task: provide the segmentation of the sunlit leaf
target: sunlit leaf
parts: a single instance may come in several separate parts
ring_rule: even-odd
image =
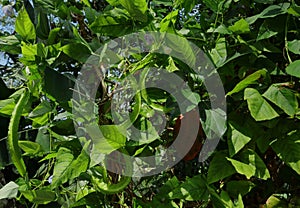
[[[41,146],[37,143],[29,141],[24,141],[20,140],[18,143],[20,148],[25,152],[24,155],[35,156],[37,156],[40,152],[41,154],[42,150]]]
[[[287,114],[291,116],[294,116],[298,109],[298,101],[296,96],[294,92],[287,88],[278,85],[272,84],[268,89],[263,95],[266,98],[275,104],[279,107]]]
[[[22,7],[18,14],[15,25],[15,28],[16,32],[22,36],[24,40],[35,40],[36,38],[36,33],[34,24],[32,23],[30,18],[25,8],[26,7]]]
[[[228,27],[228,29],[235,33],[239,34],[248,33],[250,32],[250,28],[248,22],[244,19],[240,19],[240,20],[234,23],[234,25]]]
[[[236,124],[229,124],[231,129],[230,134],[231,136],[229,140],[228,139],[228,144],[230,156],[231,157],[240,151],[251,139],[251,136],[250,138],[248,134],[247,136],[247,131],[246,131]]]
[[[69,180],[68,169],[72,162],[74,158],[74,157],[70,150],[64,147],[60,147],[62,148],[59,148],[56,159],[56,161],[53,172],[52,187],[56,187],[68,181]]]
[[[252,117],[257,121],[270,120],[279,116],[278,114],[272,107],[262,96],[256,89],[250,88],[246,88],[245,91],[244,95],[244,99],[247,100],[249,110]]]
[[[18,185],[14,182],[12,181],[8,183],[0,189],[0,200],[3,199],[11,199],[17,197],[19,185]]]
[[[263,77],[263,79],[266,75],[266,70],[264,69],[260,70],[259,70],[248,76],[237,84],[234,88],[234,89],[227,93],[227,95],[231,95],[235,93],[239,92],[249,86],[249,85],[257,83],[258,80]]]
[[[147,9],[148,11],[147,4],[146,0],[119,0],[120,4],[127,10],[134,19],[140,21],[145,22],[147,21],[147,17],[146,13]]]
[[[253,176],[266,180],[266,179],[270,178],[270,174],[263,161],[253,150],[249,149],[244,151],[239,154],[239,158],[238,160],[230,158],[226,159],[231,162],[237,172],[241,174],[246,176],[249,179]]]

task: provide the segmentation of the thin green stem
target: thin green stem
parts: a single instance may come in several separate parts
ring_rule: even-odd
[[[288,41],[287,37],[288,33],[288,23],[290,16],[290,15],[289,13],[286,20],[285,29],[285,49],[286,53],[289,63],[292,63],[293,62],[289,54],[288,45]]]

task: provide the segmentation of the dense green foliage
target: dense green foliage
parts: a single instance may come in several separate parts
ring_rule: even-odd
[[[300,207],[300,112],[299,108],[300,90],[300,8],[295,0],[87,0],[33,0],[33,6],[28,0],[18,1],[13,5],[16,12],[14,33],[3,32],[0,38],[0,50],[6,53],[7,63],[1,63],[0,96],[0,184],[0,206],[17,207],[235,207]],[[107,154],[117,150],[133,156],[146,156],[155,154],[161,146],[166,147],[174,141],[174,126],[179,113],[176,103],[168,94],[156,89],[148,89],[133,99],[131,118],[136,128],[143,130],[149,128],[156,137],[151,140],[143,139],[139,142],[133,142],[119,133],[113,123],[110,108],[111,100],[116,84],[132,74],[141,72],[141,77],[152,67],[167,69],[168,73],[180,76],[198,97],[196,101],[189,94],[185,96],[199,106],[202,125],[207,136],[210,130],[223,135],[216,149],[205,162],[198,162],[198,158],[181,161],[173,167],[153,176],[134,178],[110,173],[88,153],[89,143],[78,137],[73,124],[72,99],[75,81],[84,63],[100,48],[113,39],[128,33],[154,31],[171,33],[191,41],[205,52],[213,63],[222,80],[226,94],[227,108],[226,126],[222,125],[225,119],[224,112],[209,110],[209,94],[200,78],[182,60],[166,55],[151,53],[131,54],[119,61],[110,74],[106,76],[97,92],[95,116],[107,140],[114,144]],[[156,110],[168,119],[164,131],[157,130],[151,120]],[[186,44],[175,46],[175,51],[185,57],[190,50]],[[193,54],[189,54],[188,58],[193,59]]]

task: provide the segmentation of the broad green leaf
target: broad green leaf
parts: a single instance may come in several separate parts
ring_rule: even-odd
[[[216,65],[218,69],[219,68],[220,68],[232,61],[236,59],[246,55],[254,53],[253,52],[249,50],[247,51],[246,51],[243,53],[236,52],[235,54],[228,58],[227,58],[225,62],[221,63],[219,64],[221,65]]]
[[[38,156],[40,152],[41,153],[42,153],[42,149],[40,145],[37,143],[31,141],[27,141],[19,140],[19,142],[18,143],[20,148],[25,152],[24,155],[33,156]]]
[[[243,199],[241,194],[239,194],[238,197],[237,201],[234,201],[234,207],[237,208],[244,208],[244,206]]]
[[[47,129],[47,127],[41,127],[38,131],[38,133],[36,139],[36,143],[38,143],[41,147],[43,151],[47,153],[48,152],[50,151],[50,135]]]
[[[227,152],[223,151],[219,151],[221,152],[217,152],[213,157],[209,167],[208,172],[207,180],[209,184],[213,183],[232,175],[232,174],[236,173],[235,169],[234,168],[229,161],[226,160],[227,155],[228,156]]]
[[[237,153],[251,140],[251,136],[250,138],[248,134],[247,136],[247,131],[246,131],[236,124],[232,123],[229,124],[230,128],[230,137],[228,140],[229,151],[230,157],[234,156]]]
[[[237,181],[231,180],[233,181],[229,181],[226,185],[226,189],[227,191],[232,197],[237,198],[239,194],[243,196],[250,192],[255,186],[255,184],[249,181],[242,181],[244,180]]]
[[[180,183],[176,177],[174,176],[165,183],[159,189],[158,194],[156,194],[150,204],[148,203],[150,207],[158,206],[162,205],[162,201],[164,201],[164,205],[163,206],[167,208],[174,208],[174,207],[178,208],[178,206],[174,206],[170,203],[174,200],[169,199],[168,194],[176,188],[179,187]],[[145,206],[146,205],[142,206],[145,207]]]
[[[149,54],[146,56],[141,60],[135,63],[133,63],[129,66],[129,70],[133,75],[134,73],[135,72],[146,67],[148,64],[152,63],[155,56],[151,53],[152,54]]]
[[[86,171],[89,165],[89,158],[90,160],[88,153],[88,149],[90,142],[87,142],[84,146],[79,156],[74,160],[73,160],[68,169],[68,173],[69,179],[70,180],[77,178],[82,173]]]
[[[220,208],[233,208],[234,206],[234,205],[229,196],[227,192],[225,191],[221,191],[221,194],[216,193],[216,191],[209,187],[210,188],[210,192],[212,200],[213,207]]]
[[[15,104],[15,99],[9,98],[10,99],[2,100],[0,102],[0,115],[3,114],[1,115],[6,115],[10,116],[12,114],[14,107],[15,109],[16,102]]]
[[[296,96],[294,92],[289,89],[286,88],[276,84],[272,84],[268,89],[263,95],[266,98],[282,109],[284,112],[290,116],[294,116],[296,113],[298,109],[298,101]]]
[[[207,186],[206,182],[202,175],[198,175],[191,178],[187,178],[185,182],[171,191],[168,195],[170,199],[183,199],[189,201],[202,200],[207,198],[208,196],[208,191],[206,186]]]
[[[286,73],[292,76],[294,76],[298,78],[300,78],[300,69],[299,71],[300,65],[300,60],[297,60],[293,62],[288,65],[286,69]]]
[[[184,97],[185,98],[183,102],[182,101],[181,106],[184,106],[183,110],[180,112],[183,113],[188,112],[194,109],[198,104],[201,100],[200,95],[196,93],[189,90],[191,89],[181,89],[181,92],[180,92]],[[216,111],[212,111],[212,113],[218,112]],[[210,113],[209,111],[208,113]]]
[[[247,87],[252,84],[254,84],[262,77],[266,77],[266,72],[268,72],[264,69],[261,69],[248,76],[237,84],[234,88],[234,89],[227,93],[227,96],[239,92]]]
[[[21,95],[22,94],[24,93],[24,88],[22,88],[16,91],[12,94],[10,95],[8,99],[2,100],[0,102],[0,115],[9,116],[11,115],[13,110],[15,107],[16,103]],[[26,115],[27,117],[27,112],[28,108],[24,109],[22,115]]]
[[[93,124],[88,126],[87,125],[86,130],[87,132],[91,138],[94,145],[94,151],[105,154],[108,154],[115,150],[119,149],[121,147],[125,146],[126,138],[126,132],[119,127],[114,125],[105,125],[98,127],[98,125]]]
[[[34,121],[36,123],[41,124],[39,125],[44,125],[48,122],[49,118],[49,114],[52,110],[52,108],[49,102],[45,101],[44,101],[41,103],[28,115],[30,119]]]
[[[288,10],[288,13],[293,15],[297,17],[299,17],[300,15],[300,6],[299,6],[293,1],[292,0],[292,5],[291,6]]]
[[[288,50],[294,53],[299,55],[300,53],[300,40],[296,40],[296,39],[292,41],[288,41]]]
[[[178,6],[180,6],[180,8],[184,8],[184,11],[187,12],[191,12],[195,5],[196,1],[197,0],[176,0],[175,3],[176,8]]]
[[[250,28],[248,22],[244,19],[240,19],[240,20],[234,23],[234,25],[228,27],[229,30],[237,34],[241,34],[248,33],[250,32]]]
[[[48,190],[28,190],[24,191],[21,191],[21,192],[25,198],[29,200],[31,202],[37,204],[47,204],[56,200],[56,196],[55,192]]]
[[[254,177],[255,171],[255,166],[252,166],[241,162],[230,158],[227,158],[227,160],[231,162],[231,163],[239,174],[245,175],[248,178],[246,179],[250,179],[253,175]]]
[[[253,24],[257,19],[262,18],[270,18],[275,17],[282,14],[287,13],[287,6],[288,8],[290,4],[289,3],[285,3],[281,5],[271,5],[265,9],[260,13],[251,17],[246,18],[246,20],[249,24]]]
[[[58,35],[61,30],[61,28],[55,28],[53,29],[49,32],[48,41],[47,41],[49,45],[54,44]]]
[[[0,50],[3,51],[13,54],[20,54],[21,52],[20,46],[20,42],[17,38],[17,37],[13,35],[11,36],[0,37]]]
[[[105,0],[112,6],[116,6],[120,5],[120,4],[119,0]]]
[[[169,64],[166,68],[168,72],[170,72],[179,71],[179,70],[175,64],[174,60],[171,56],[168,58],[168,62]]]
[[[68,181],[69,180],[68,169],[72,162],[74,158],[74,157],[70,150],[64,147],[60,147],[62,148],[59,148],[56,159],[56,162],[54,166],[52,183],[52,187],[54,188]]]
[[[66,103],[72,99],[73,93],[72,89],[74,88],[74,82],[70,79],[62,74],[50,68],[46,68],[45,71],[44,82],[43,89],[52,100],[59,102],[62,106],[67,108]]]
[[[231,199],[230,198],[230,197],[226,191],[221,191],[220,198],[222,202],[225,207],[234,207],[234,205]]]
[[[259,30],[258,35],[256,40],[259,41],[265,39],[267,39],[278,34],[278,32],[277,31],[273,31],[269,25],[265,22],[260,26]]]
[[[128,12],[125,10],[117,8],[114,8],[114,9],[107,12],[97,17],[95,21],[90,25],[90,29],[95,33],[99,33],[105,35],[115,37],[117,37],[130,33],[133,29],[132,21]]]
[[[300,174],[300,150],[299,152],[300,144],[300,132],[298,131],[296,132],[292,132],[288,135],[285,137],[276,139],[275,141],[271,143],[271,146],[277,154],[280,159],[281,159],[299,174]]]
[[[170,33],[174,32],[174,27],[177,20],[178,12],[178,10],[177,10],[170,12],[160,23],[160,32],[170,32]]]
[[[34,109],[28,116],[31,118],[42,116],[44,114],[48,113],[52,111],[52,108],[49,102],[45,101],[42,102],[36,107]]]
[[[130,127],[127,131],[127,139],[128,137],[131,141],[135,140],[139,145],[148,144],[160,138],[159,134],[158,133],[155,128],[149,120],[145,118],[141,118],[136,120],[135,122],[135,126],[140,128],[138,132],[134,127],[133,131]]]
[[[231,162],[237,172],[241,174],[246,176],[249,179],[253,176],[266,180],[266,179],[270,178],[270,174],[263,161],[253,150],[249,149],[244,151],[239,154],[239,160],[236,160],[231,158],[227,158],[227,160]]]
[[[166,195],[167,195],[171,192],[176,188],[180,186],[180,183],[176,177],[174,176],[165,183],[159,188],[159,194],[158,194],[154,197],[157,199],[161,199],[166,197]]]
[[[249,110],[252,117],[257,121],[270,120],[279,116],[278,114],[272,107],[261,95],[256,89],[250,88],[246,88],[244,94],[244,99],[247,100]]]
[[[226,61],[227,57],[227,48],[225,38],[219,38],[217,42],[216,43],[216,47],[211,50],[210,54],[214,63],[217,67],[220,67]]]
[[[23,55],[21,59],[22,63],[24,61],[22,60],[29,61],[35,61],[36,57],[34,56],[37,56],[37,49],[38,45],[36,44],[33,45],[29,44],[25,44],[23,41],[22,44],[21,48],[22,52],[22,56]],[[26,65],[26,62],[25,63]]]
[[[232,34],[232,30],[231,32],[226,26],[222,24],[223,25],[221,25],[216,28],[211,27],[211,28],[206,31],[209,33],[214,33],[225,34],[229,35],[227,34]]]
[[[84,62],[83,63],[88,59],[91,54],[90,50],[84,45],[80,43],[72,43],[61,47],[60,50],[62,51],[70,57],[80,62]]]
[[[19,11],[18,15],[16,19],[15,28],[16,32],[22,36],[24,40],[35,40],[36,38],[36,34],[34,24],[32,23],[30,18],[24,6]]]
[[[12,181],[8,183],[0,189],[0,200],[3,199],[9,199],[16,198],[18,193],[19,185],[18,185],[14,182]]]
[[[37,36],[42,39],[45,40],[48,38],[50,30],[50,26],[47,13],[41,10],[43,9],[39,6],[35,5],[35,13],[37,13],[37,17],[36,34]]]
[[[195,51],[192,46],[188,40],[179,36],[170,34],[165,36],[165,40],[166,44],[163,44],[162,47],[166,54],[170,54],[173,57],[177,58],[182,61],[186,64],[192,68],[195,66],[197,60],[196,59]],[[167,52],[170,51],[170,53]]]
[[[75,37],[80,43],[81,44],[82,44],[87,48],[88,48],[91,54],[93,51],[90,46],[88,42],[83,38],[79,32],[76,27],[72,27],[73,33]]]
[[[91,7],[91,4],[90,4],[89,0],[82,0],[82,1],[87,7]]]
[[[120,4],[127,10],[133,19],[137,20],[138,21],[147,22],[148,17],[147,19],[146,11],[148,10],[147,5],[147,4],[146,0],[119,0]]]
[[[220,109],[211,109],[209,110],[205,110],[206,118],[205,122],[203,124],[203,128],[207,138],[214,138],[215,136],[220,137],[222,137],[224,133],[225,133],[227,129],[226,120],[226,113]]]
[[[215,13],[220,12],[221,5],[224,3],[224,0],[205,0],[203,1],[205,5],[209,8]]]

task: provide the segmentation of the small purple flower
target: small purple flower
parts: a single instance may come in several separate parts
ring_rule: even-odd
[[[52,183],[53,175],[52,175],[48,178],[48,182],[51,184]]]

